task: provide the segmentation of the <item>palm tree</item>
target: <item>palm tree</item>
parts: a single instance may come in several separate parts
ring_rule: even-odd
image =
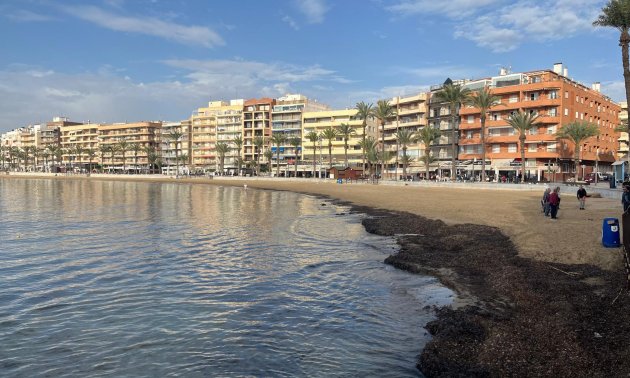
[[[155,147],[150,144],[148,144],[143,147],[143,151],[147,156],[147,173],[152,173],[152,166],[157,158]]]
[[[362,141],[361,145],[364,146],[366,145],[366,135],[367,119],[374,116],[373,104],[370,103],[368,104],[362,101],[356,104],[355,108],[357,111],[356,118],[362,120]],[[366,160],[367,150],[363,149],[362,152],[362,168],[364,171]]]
[[[28,147],[24,147],[20,152],[20,155],[23,161],[24,169],[25,172],[28,168],[28,160],[30,151],[30,147],[26,146]]]
[[[519,134],[519,146],[521,154],[521,176],[522,178],[521,182],[525,184],[525,150],[526,132],[531,129],[535,124],[539,115],[528,112],[524,112],[519,110],[519,113],[513,113],[508,119],[508,124],[514,128]]]
[[[306,135],[306,139],[313,143],[313,178],[316,178],[315,174],[316,168],[316,145],[320,138],[319,134],[315,131],[313,131],[315,130],[311,131]]]
[[[85,151],[87,155],[88,159],[88,171],[87,175],[90,176],[92,169],[92,162],[96,155],[96,151],[95,150],[91,148],[87,148]]]
[[[345,167],[348,168],[349,164],[348,163],[348,152],[347,154],[348,146],[348,142],[350,138],[350,136],[355,135],[356,135],[356,131],[354,127],[350,125],[342,122],[337,131],[338,135],[342,137],[344,142]]]
[[[409,161],[406,154],[408,145],[417,141],[417,138],[413,131],[406,129],[401,128],[396,132],[395,136],[397,141],[400,146],[402,146],[403,154],[402,158],[403,162],[403,177],[407,177],[407,164]],[[425,126],[425,130],[426,128],[429,126]]]
[[[175,129],[172,129],[166,136],[169,141],[174,142],[175,146],[175,151],[176,173],[176,178],[180,177],[179,176],[179,154],[178,156],[179,148],[179,144],[181,140],[184,135],[182,132]]]
[[[6,147],[0,144],[0,163],[1,161],[0,169],[3,169],[5,165],[5,155]]]
[[[280,159],[280,147],[286,143],[287,142],[287,138],[285,134],[283,133],[274,133],[271,138],[272,144],[276,144],[276,165],[277,163],[276,177],[279,177]],[[270,166],[270,173],[271,171],[271,164]]]
[[[378,119],[381,126],[381,157],[385,157],[387,155],[384,153],[385,149],[385,124],[388,118],[396,116],[396,109],[390,104],[388,100],[378,100],[376,108],[374,112],[374,116]],[[382,161],[381,175],[383,175],[385,171],[385,160]]]
[[[297,173],[299,158],[299,146],[300,148],[302,142],[300,137],[294,137],[289,140],[289,144],[294,148],[295,156],[295,168],[294,177],[297,177]]]
[[[17,146],[11,146],[9,150],[10,164],[11,166],[15,166],[14,160],[17,160],[17,168],[19,168],[19,164],[20,150]]]
[[[256,174],[260,176],[260,168],[259,161],[260,153],[264,144],[264,140],[262,136],[258,136],[253,139],[254,151],[254,153],[256,165]]]
[[[328,147],[329,165],[329,169],[332,169],[332,142],[337,136],[337,130],[331,127],[324,130],[321,135],[322,139],[327,139],[328,141]]]
[[[51,144],[47,146],[46,149],[50,155],[51,161],[52,159],[52,164],[54,167],[56,159],[56,151],[62,147],[52,144]]]
[[[602,11],[597,20],[593,22],[593,26],[612,27],[618,29],[620,32],[619,44],[622,50],[622,58],[623,74],[624,78],[627,104],[630,103],[630,71],[629,52],[630,36],[629,32],[630,24],[630,0],[610,0],[602,9]]]
[[[368,164],[368,173],[372,174],[373,163],[378,157],[376,152],[378,143],[374,137],[370,136],[363,140],[359,143],[363,150],[366,151],[366,156]]]
[[[219,156],[219,173],[222,175],[224,171],[225,154],[229,152],[230,148],[228,144],[224,142],[220,142],[216,144],[216,150]]]
[[[449,103],[449,113],[451,117],[451,131],[452,135],[451,142],[451,181],[456,181],[456,161],[458,156],[457,145],[456,146],[458,132],[459,128],[457,124],[459,119],[458,110],[461,106],[463,104],[468,102],[471,95],[470,90],[459,85],[445,84],[441,90],[435,94],[438,101]]]
[[[430,178],[429,177],[429,166],[431,162],[430,156],[431,144],[435,142],[439,138],[441,134],[439,129],[426,125],[428,126],[423,127],[418,134],[418,139],[423,143],[424,147],[424,157],[426,179]]]
[[[46,172],[48,171],[48,160],[51,155],[48,149],[49,148],[44,148],[41,153],[41,155],[44,160],[44,162],[43,171]]]
[[[142,146],[139,144],[141,143],[134,143],[130,145],[130,150],[133,151],[134,155],[134,164],[136,172],[137,174],[138,168],[138,154],[141,150],[142,152]]]
[[[61,146],[56,146],[54,154],[57,160],[58,164],[61,164],[62,162],[63,155],[67,153],[66,152]]]
[[[267,161],[268,165],[268,170],[270,176],[272,173],[272,166],[273,152],[270,150],[272,149],[268,149],[264,151],[263,156]]]
[[[124,137],[117,142],[118,150],[122,156],[122,164],[123,162],[122,170],[124,174],[126,171],[126,154],[129,150],[131,146],[130,145],[128,141],[127,141]]]
[[[576,172],[575,179],[577,182],[579,178],[579,165],[581,145],[589,138],[599,135],[599,130],[596,124],[584,121],[574,121],[562,127],[556,134],[556,138],[561,139],[567,139],[571,141],[575,144],[574,159],[575,168]]]
[[[485,125],[488,111],[493,107],[500,104],[500,98],[492,93],[488,87],[484,87],[484,88],[476,92],[468,99],[467,103],[472,106],[478,109],[480,113],[481,127],[480,134],[481,132],[481,150],[482,168],[481,179],[484,183],[486,178],[485,165],[486,148],[485,141]]]
[[[110,151],[111,167],[109,168],[113,169],[114,167],[114,161],[115,155],[117,152],[119,148],[117,145],[110,145],[108,149],[109,153]]]
[[[76,145],[75,147],[70,153],[75,155],[75,166],[77,163],[77,159],[80,165],[82,157],[84,150],[80,145]]]
[[[236,173],[240,176],[241,175],[242,159],[241,153],[244,142],[242,136],[240,135],[233,139],[233,143],[235,144],[237,151],[238,156],[237,157],[238,173]]]
[[[100,144],[98,148],[100,155],[101,169],[101,173],[105,172],[104,171],[104,163],[105,155],[109,152],[110,146],[104,144]]]

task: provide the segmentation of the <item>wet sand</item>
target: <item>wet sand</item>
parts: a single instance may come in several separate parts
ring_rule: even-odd
[[[630,297],[625,289],[625,277],[620,250],[601,246],[601,222],[604,217],[621,218],[620,201],[603,198],[589,198],[585,211],[580,211],[574,193],[564,193],[557,222],[543,217],[539,202],[542,191],[464,189],[362,184],[338,184],[313,180],[266,180],[174,179],[164,178],[156,181],[202,183],[299,192],[327,197],[353,206],[355,210],[372,215],[363,221],[367,231],[383,235],[399,235],[400,252],[386,259],[386,263],[409,271],[433,274],[459,294],[459,300],[452,306],[436,310],[439,318],[427,326],[434,339],[425,347],[417,366],[426,376],[627,376],[630,372],[630,349],[626,346],[630,333]]]

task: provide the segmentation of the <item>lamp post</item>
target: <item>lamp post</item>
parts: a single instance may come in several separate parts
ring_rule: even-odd
[[[319,166],[318,173],[320,180],[322,177],[321,171],[322,169],[322,139],[321,134],[318,140],[319,144]]]
[[[475,182],[475,167],[477,159],[475,158],[473,159],[472,174],[472,181]]]
[[[599,148],[597,148],[596,153],[596,157],[595,174],[595,184],[599,183],[598,182],[598,171],[599,153]]]

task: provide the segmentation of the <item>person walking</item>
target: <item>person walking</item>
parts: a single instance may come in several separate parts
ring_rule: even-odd
[[[545,216],[549,216],[550,211],[549,202],[549,197],[551,192],[551,188],[546,188],[543,194],[543,196],[541,200],[542,210],[543,211]]]
[[[623,191],[621,199],[622,205],[623,205],[624,213],[630,208],[630,185],[624,185],[623,187]]]
[[[587,193],[583,186],[584,185],[580,185],[578,190],[577,191],[577,198],[579,202],[579,208],[580,210],[584,210],[585,208],[585,202],[587,195]]]
[[[557,215],[559,207],[560,201],[560,194],[559,196],[560,188],[556,187],[551,193],[549,197],[549,202],[551,219],[557,219]]]

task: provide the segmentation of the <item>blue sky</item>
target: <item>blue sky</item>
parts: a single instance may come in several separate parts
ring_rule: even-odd
[[[570,77],[585,84],[601,81],[603,92],[618,101],[623,99],[623,80],[617,30],[591,27],[605,1],[597,0],[512,1],[498,0],[214,0],[210,1],[152,0],[55,1],[37,0],[5,0],[0,3],[0,115],[0,132],[34,123],[45,122],[60,114],[76,121],[111,122],[187,119],[194,110],[210,101],[269,96],[278,97],[286,93],[300,93],[336,108],[354,107],[355,103],[414,93],[446,79],[475,78],[496,75],[500,67],[509,67],[515,72],[552,68],[553,63],[562,62],[568,67]]]

